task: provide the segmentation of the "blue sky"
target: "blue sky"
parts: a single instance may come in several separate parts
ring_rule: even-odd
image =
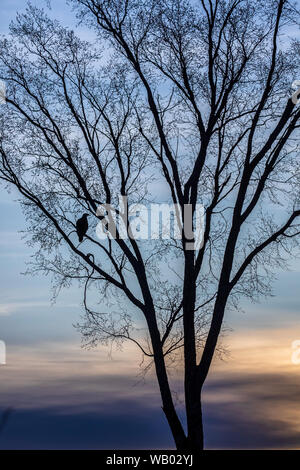
[[[7,365],[0,368],[0,409],[13,408],[7,427],[0,440],[0,448],[168,448],[173,444],[161,410],[155,379],[150,373],[145,382],[139,379],[138,354],[129,346],[123,352],[115,351],[111,357],[109,348],[102,347],[91,351],[81,349],[81,337],[73,326],[81,317],[81,292],[75,287],[62,293],[55,304],[51,305],[50,278],[22,276],[33,252],[25,243],[19,232],[24,228],[24,218],[16,201],[17,195],[13,190],[9,195],[2,186],[0,191],[0,339],[7,343]],[[300,435],[298,402],[300,373],[300,366],[291,365],[291,341],[300,338],[299,294],[300,264],[292,260],[291,271],[279,274],[274,286],[275,297],[257,304],[244,304],[244,313],[230,313],[225,322],[230,329],[223,340],[230,353],[225,362],[216,360],[205,390],[205,417],[208,447],[233,448],[246,447],[299,448]],[[19,0],[1,0],[0,30],[5,33],[17,10],[24,8],[27,2]],[[54,0],[50,14],[66,23],[75,25],[74,17],[63,1]],[[82,27],[79,33],[86,38],[91,34]],[[174,381],[179,380],[175,372]]]

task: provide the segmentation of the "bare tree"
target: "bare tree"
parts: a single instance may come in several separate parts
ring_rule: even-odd
[[[299,42],[288,38],[299,17],[295,5],[286,0],[205,0],[188,2],[180,0],[72,0],[79,19],[95,29],[96,39],[93,45],[77,38],[74,33],[51,20],[40,10],[32,6],[11,25],[10,36],[2,40],[0,52],[0,78],[7,83],[7,104],[1,107],[1,180],[17,188],[27,217],[29,241],[38,247],[32,271],[52,272],[58,288],[67,286],[75,279],[82,283],[86,316],[81,328],[87,343],[93,345],[112,339],[116,341],[132,340],[154,364],[164,410],[177,448],[196,452],[203,448],[203,435],[201,393],[220,337],[225,309],[237,307],[241,295],[252,299],[270,294],[272,277],[297,249],[299,206],[298,134],[300,111],[291,86],[298,73]],[[116,229],[116,236],[102,241],[94,234],[96,225],[107,220],[96,208],[110,204],[117,207],[119,194],[129,202],[148,204],[155,199],[159,186],[168,191],[168,201],[177,205],[182,226],[182,239],[144,241],[132,236],[125,240]],[[169,359],[175,358],[181,350],[183,354],[186,431],[178,416],[170,386],[168,372]],[[194,216],[197,202],[205,207],[205,223],[202,247],[198,250],[187,249],[189,239],[184,230],[187,221],[184,210],[188,204]],[[91,214],[90,226],[82,245],[76,239],[76,219],[83,213]],[[96,297],[102,305],[103,313],[96,310]],[[147,337],[143,340],[139,327],[147,329]]]

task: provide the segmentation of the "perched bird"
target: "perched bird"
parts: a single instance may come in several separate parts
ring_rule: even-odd
[[[82,242],[83,240],[84,235],[87,233],[88,227],[88,222],[87,217],[90,215],[86,213],[84,213],[81,218],[77,220],[76,225],[76,229],[79,240],[79,242]]]

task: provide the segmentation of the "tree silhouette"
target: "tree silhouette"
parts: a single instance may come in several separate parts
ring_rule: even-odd
[[[1,181],[18,188],[27,218],[29,241],[38,247],[33,269],[52,273],[57,287],[67,286],[74,280],[81,282],[84,293],[85,316],[81,329],[87,344],[95,345],[101,342],[131,340],[154,365],[165,413],[177,448],[196,452],[203,448],[203,434],[201,392],[217,348],[226,308],[237,308],[241,295],[252,299],[270,294],[272,277],[297,250],[299,229],[299,195],[298,134],[300,111],[291,84],[299,75],[299,41],[289,38],[299,18],[296,6],[287,0],[202,0],[198,2],[177,0],[72,0],[79,19],[95,32],[94,44],[78,39],[73,32],[47,17],[43,11],[31,6],[11,25],[10,36],[2,40],[0,52],[0,77],[7,85],[7,103],[1,107]],[[148,241],[122,237],[117,228],[114,237],[103,240],[96,236],[95,229],[100,220],[107,220],[106,203],[118,207],[119,195],[131,203],[151,204],[162,191],[166,201],[177,205],[184,237]],[[178,416],[169,382],[168,367],[182,352],[183,357],[186,431]],[[199,250],[188,249],[189,238],[184,231],[187,220],[183,210],[188,204],[194,216],[197,202],[205,207],[204,242]],[[80,246],[76,235],[76,221],[82,213],[90,213],[89,228]],[[96,298],[109,305],[100,313],[94,306]],[[147,329],[146,338],[142,337],[139,328]],[[130,234],[131,224],[125,223]]]

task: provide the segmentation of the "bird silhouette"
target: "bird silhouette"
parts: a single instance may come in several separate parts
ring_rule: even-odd
[[[83,238],[87,232],[88,228],[88,222],[87,217],[90,215],[86,213],[84,213],[81,218],[77,220],[76,225],[76,229],[79,240],[79,242],[83,242]]]

